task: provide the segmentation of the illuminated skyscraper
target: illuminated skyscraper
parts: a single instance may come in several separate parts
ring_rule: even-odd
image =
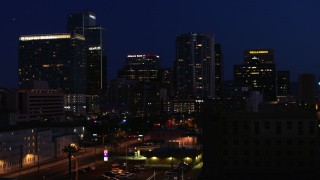
[[[47,34],[43,35],[27,35],[19,37],[19,89],[28,89],[27,82],[38,80],[47,81],[50,89],[62,89],[66,96],[71,96],[82,97],[86,92],[86,56],[87,54],[84,37],[79,35],[72,36],[69,34]],[[71,111],[78,114],[82,114],[85,113],[86,105],[82,102],[74,101],[72,107],[65,102],[66,111]]]
[[[197,98],[204,99],[202,98],[214,97],[215,87],[214,83],[215,83],[214,52],[214,39],[213,34],[195,33],[188,33],[176,37],[176,57],[174,69],[175,76],[175,87],[176,97],[180,99]]]
[[[161,90],[160,79],[160,57],[155,54],[131,54],[126,57],[124,66],[122,70],[118,71],[118,82],[114,81],[115,83],[111,91],[111,93],[118,97],[119,100],[113,101],[118,103],[122,101],[127,107],[127,111],[138,116],[143,116],[149,113],[152,114],[159,114],[161,109],[160,104],[160,94]],[[111,97],[114,99],[116,97]]]
[[[290,94],[290,72],[288,71],[277,71],[277,88],[278,90],[277,95],[280,96],[285,96]]]
[[[97,114],[101,112],[105,103],[107,84],[107,61],[104,44],[104,28],[100,26],[96,25],[96,16],[93,12],[85,11],[81,13],[74,13],[68,15],[68,20],[67,31],[71,33],[80,34],[84,35],[86,43],[87,49],[87,90],[86,94],[87,102],[87,110],[88,114]]]
[[[234,65],[234,80],[236,85],[251,87],[255,91],[259,91],[263,93],[264,101],[275,101],[277,96],[276,89],[276,66],[274,63],[274,57],[272,49],[254,49],[250,50],[244,50],[244,65]]]
[[[127,55],[127,56],[123,70],[118,71],[118,76],[125,79],[130,80],[137,80],[141,81],[150,80],[158,80],[159,76],[160,62],[160,58],[158,55],[154,54],[136,54],[132,55]]]
[[[316,75],[314,74],[299,74],[298,79],[298,103],[302,106],[313,108],[316,103],[317,89],[316,79]]]
[[[256,65],[265,64],[274,64],[274,53],[273,49],[251,49],[249,50],[245,50],[244,53],[244,64]]]
[[[107,59],[105,53],[104,45],[103,36],[104,29],[100,26],[92,26],[88,27],[85,27],[85,35],[87,46],[87,77],[88,81],[87,82],[87,112],[90,114],[98,114],[102,112],[103,108],[103,104],[105,104],[106,93],[107,85]]]
[[[215,66],[214,64],[215,70],[215,96],[220,97],[222,95],[223,75],[223,56],[221,46],[220,44],[215,44]]]
[[[73,34],[78,34],[83,35],[85,34],[84,29],[84,27],[89,26],[96,26],[96,16],[93,12],[85,11],[82,13],[73,13],[68,15],[67,28],[67,32]]]

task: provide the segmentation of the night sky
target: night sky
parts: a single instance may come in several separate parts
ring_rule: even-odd
[[[224,75],[226,80],[233,79],[233,64],[243,64],[243,50],[250,48],[273,48],[275,52],[275,62],[278,70],[289,70],[291,74],[291,81],[296,81],[299,73],[316,73],[320,66],[320,10],[319,12],[320,2],[308,0],[304,1],[298,0],[198,0],[49,0],[32,0],[26,1],[11,0],[2,2],[0,14],[1,20],[0,82],[1,87],[16,88],[18,83],[17,67],[18,63],[18,39],[20,35],[35,34],[60,33],[66,32],[67,14],[72,13],[79,13],[86,9],[96,13],[98,24],[106,28],[108,67],[109,80],[115,78],[117,70],[122,67],[127,54],[153,53],[160,55],[162,67],[172,67],[175,56],[175,36],[185,33],[191,32],[214,33],[216,43],[221,43],[224,57]]]

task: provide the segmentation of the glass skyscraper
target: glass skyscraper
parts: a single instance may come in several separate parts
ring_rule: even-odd
[[[68,17],[67,31],[72,34],[82,34],[85,38],[86,45],[87,51],[87,90],[86,94],[87,104],[87,110],[88,114],[97,114],[101,113],[103,108],[103,104],[105,104],[107,84],[107,59],[105,51],[104,42],[104,28],[96,24],[96,16],[93,12],[85,11],[81,13],[77,13],[69,14]]]
[[[202,99],[210,97],[214,97],[215,88],[214,61],[215,56],[214,51],[214,39],[213,34],[197,33],[186,33],[188,34],[183,34],[176,37],[176,58],[174,67],[175,87],[176,97],[179,99],[186,99],[193,98]]]
[[[83,98],[86,92],[87,70],[87,51],[84,37],[79,35],[61,34],[45,34],[43,35],[24,35],[19,38],[19,61],[18,65],[19,77],[19,89],[28,89],[28,83],[31,81],[47,81],[50,89],[60,89],[64,91],[65,96],[71,97],[77,99],[76,101],[64,101],[65,110],[73,112],[77,114],[85,114],[86,107]]]
[[[264,101],[277,101],[276,76],[276,66],[274,63],[274,56],[273,49],[251,49],[244,51],[244,65],[234,65],[234,80],[236,85],[243,86],[251,87],[253,91],[258,91],[263,93]]]

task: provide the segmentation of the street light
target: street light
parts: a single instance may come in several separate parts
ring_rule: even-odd
[[[104,148],[104,143],[105,137],[108,135],[104,135],[102,139],[102,145]]]

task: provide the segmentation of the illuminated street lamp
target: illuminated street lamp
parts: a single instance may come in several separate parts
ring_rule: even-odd
[[[104,148],[104,143],[105,137],[108,135],[104,135],[102,139],[102,145]]]

